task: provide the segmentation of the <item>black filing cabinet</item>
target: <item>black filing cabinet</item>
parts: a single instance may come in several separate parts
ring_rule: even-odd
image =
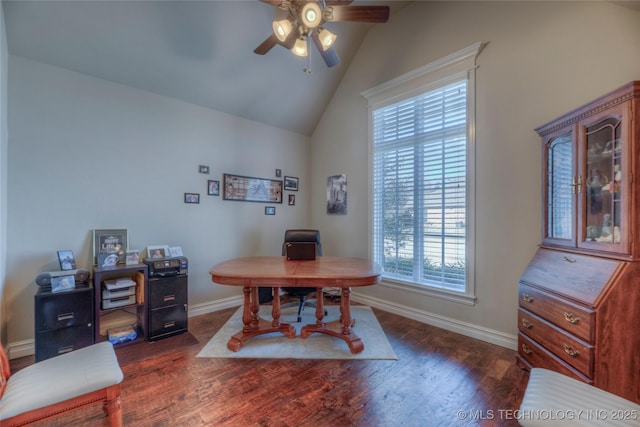
[[[93,287],[89,285],[81,285],[72,290],[54,293],[48,288],[41,288],[35,296],[35,356],[36,362],[91,345],[94,341],[93,320]]]
[[[148,308],[149,341],[152,341],[187,332],[188,327],[187,302],[187,274],[181,274],[167,277],[149,277]]]

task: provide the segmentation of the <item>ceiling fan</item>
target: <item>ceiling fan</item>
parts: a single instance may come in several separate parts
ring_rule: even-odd
[[[296,55],[305,57],[309,55],[308,44],[311,39],[328,67],[332,67],[338,64],[340,60],[333,46],[337,36],[322,26],[327,22],[359,22],[384,23],[388,21],[389,15],[389,6],[349,6],[354,0],[259,0],[265,3],[278,7],[288,12],[288,16],[284,19],[273,22],[273,33],[253,51],[257,54],[264,55],[278,44],[290,50]],[[305,70],[310,72],[310,68]]]

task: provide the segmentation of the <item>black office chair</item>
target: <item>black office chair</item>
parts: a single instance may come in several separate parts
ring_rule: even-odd
[[[322,256],[322,248],[319,230],[309,229],[292,229],[285,231],[284,240],[282,246],[282,256],[286,255],[286,244],[292,242],[316,242],[316,256]],[[290,303],[280,306],[283,308],[298,304],[297,322],[301,322],[301,314],[305,304],[315,308],[316,306],[315,301],[307,299],[308,295],[316,291],[316,288],[310,287],[284,287],[283,290],[290,295],[299,298],[299,303]]]

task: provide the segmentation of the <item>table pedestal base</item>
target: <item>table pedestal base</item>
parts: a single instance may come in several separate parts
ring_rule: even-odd
[[[355,324],[355,320],[351,320],[350,307],[350,288],[346,287],[342,289],[340,306],[341,320],[325,323],[323,322],[324,312],[324,305],[321,287],[317,289],[316,323],[306,325],[302,327],[300,336],[304,339],[308,338],[312,333],[321,333],[333,336],[344,340],[347,344],[352,354],[361,353],[364,349],[364,345],[361,339],[352,331],[351,327]]]
[[[259,318],[258,314],[259,308],[258,287],[244,287],[244,291],[243,330],[233,335],[227,343],[227,348],[232,351],[237,352],[248,339],[260,335],[275,332],[279,332],[289,338],[295,338],[295,326],[288,324],[279,322],[280,314],[280,287],[273,287],[274,296],[273,300],[272,313],[273,321],[270,322]]]

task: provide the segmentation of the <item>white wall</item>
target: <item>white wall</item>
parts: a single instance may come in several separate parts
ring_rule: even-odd
[[[4,300],[8,311],[8,342],[17,343],[33,338],[33,295],[38,291],[33,279],[42,271],[59,270],[55,251],[65,249],[74,250],[79,267],[90,267],[91,261],[92,229],[128,228],[130,248],[143,250],[147,245],[180,245],[189,260],[189,301],[191,309],[206,310],[210,303],[241,295],[239,288],[213,285],[207,271],[214,263],[237,256],[279,254],[285,228],[308,226],[309,214],[308,177],[309,139],[303,136],[142,91],[11,55],[9,61],[9,139],[7,269],[7,287]],[[295,206],[276,204],[276,216],[264,216],[264,203],[226,201],[206,194],[207,179],[221,179],[224,172],[275,179],[275,168],[281,169],[283,174],[300,177],[300,185]],[[201,203],[197,205],[183,203],[183,192],[201,193]],[[211,175],[198,173],[199,164],[210,165]]]
[[[0,3],[0,342],[5,342],[6,332],[6,328],[5,315],[6,311],[4,298],[2,298],[5,286],[6,266],[6,260],[7,202],[7,146],[8,142],[7,129],[7,80],[8,58],[8,51],[4,18],[4,12]]]
[[[489,42],[478,58],[477,82],[476,235],[476,282],[477,304],[470,306],[392,289],[381,285],[356,291],[360,298],[406,315],[510,347],[515,346],[518,279],[540,242],[541,188],[541,146],[534,128],[598,96],[640,77],[640,12],[605,2],[416,2],[393,16],[387,24],[375,26],[370,30],[312,138],[312,224],[324,231],[326,253],[367,257],[369,253],[368,228],[369,207],[368,180],[367,106],[361,92],[478,42]],[[348,183],[348,212],[346,216],[326,215],[324,192],[326,176],[346,172]]]

